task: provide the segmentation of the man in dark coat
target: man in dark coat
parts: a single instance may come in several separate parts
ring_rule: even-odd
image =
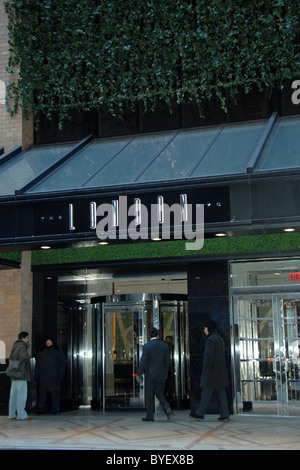
[[[35,377],[38,383],[39,397],[38,412],[42,414],[45,410],[48,392],[51,396],[52,410],[53,414],[59,414],[60,410],[60,391],[61,381],[63,377],[65,368],[65,361],[63,353],[59,349],[55,347],[52,339],[48,338],[46,341],[46,347],[38,354],[35,371]]]
[[[199,405],[195,411],[189,414],[193,417],[203,419],[213,394],[214,390],[216,390],[220,405],[221,413],[219,420],[224,421],[229,421],[229,411],[227,398],[225,388],[229,383],[225,358],[225,349],[223,340],[218,333],[216,322],[209,321],[203,330],[207,337],[204,353],[203,367],[200,384],[201,390],[201,400]]]
[[[160,402],[164,411],[169,419],[172,412],[169,404],[164,394],[165,385],[170,365],[170,357],[169,348],[167,343],[158,339],[158,330],[154,327],[150,329],[150,341],[143,346],[143,352],[139,366],[137,371],[137,375],[140,376],[145,373],[146,390],[145,394],[147,413],[143,421],[154,421],[154,414],[155,408],[154,397],[156,396]]]

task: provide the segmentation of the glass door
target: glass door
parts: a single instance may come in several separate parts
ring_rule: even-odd
[[[160,305],[160,313],[159,320],[162,339],[168,343],[170,352],[171,363],[166,384],[165,393],[169,402],[173,405],[172,401],[180,402],[179,406],[184,405],[185,400],[189,400],[190,388],[189,349],[188,322],[188,314],[187,301],[182,301],[172,300],[174,301],[161,300]]]
[[[96,308],[101,308],[102,314],[102,325],[101,332],[98,324],[98,337],[95,342],[99,345],[102,337],[102,351],[100,356],[99,347],[97,358],[98,370],[95,375],[102,378],[102,385],[100,391],[100,379],[96,394],[102,397],[103,410],[117,408],[135,408],[144,407],[144,384],[139,384],[136,379],[137,368],[142,354],[143,346],[149,339],[149,329],[154,325],[160,330],[160,338],[168,343],[170,352],[171,364],[166,384],[165,393],[172,407],[183,407],[189,400],[189,353],[188,330],[188,316],[187,301],[156,298],[148,295],[149,299],[141,301],[118,301],[98,303]],[[98,368],[101,362],[103,371]]]
[[[144,342],[147,326],[147,310],[144,303],[118,302],[103,303],[103,388],[104,392],[103,397],[103,409],[110,408],[137,407],[142,407],[144,403],[143,385],[136,382],[136,373]]]
[[[237,412],[247,412],[251,411],[256,414],[289,415],[295,416],[300,415],[300,384],[298,368],[299,360],[299,334],[300,296],[290,295],[269,294],[269,295],[233,296],[234,326],[233,330],[235,367],[236,399]]]
[[[300,328],[300,297],[290,296],[286,295],[279,299],[280,315],[282,319],[282,324],[283,344],[281,364],[283,381],[284,395],[287,402],[285,406],[286,406],[285,414],[293,416],[300,416],[300,379],[299,375],[300,359],[299,355],[300,337],[299,326]]]

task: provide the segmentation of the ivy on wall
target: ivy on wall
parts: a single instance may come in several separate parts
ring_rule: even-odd
[[[198,104],[200,111],[202,102],[215,96],[226,111],[227,98],[234,98],[239,90],[250,91],[254,86],[260,89],[280,87],[285,79],[296,79],[300,69],[299,50],[300,11],[298,0],[253,0],[249,1],[239,0],[150,0],[144,1],[126,0],[10,0],[5,2],[8,19],[10,53],[8,70],[13,74],[7,90],[7,109],[13,116],[21,106],[26,116],[31,111],[37,117],[41,111],[50,119],[57,113],[61,125],[72,110],[102,109],[114,115],[122,116],[123,109],[141,104],[144,110],[153,109],[161,102],[167,103],[171,108],[173,104],[191,100]]]

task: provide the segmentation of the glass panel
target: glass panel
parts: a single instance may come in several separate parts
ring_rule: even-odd
[[[144,327],[143,306],[129,305],[123,306],[117,302],[115,306],[110,306],[104,303],[104,316],[105,366],[105,399],[106,407],[112,408],[113,407],[143,406],[143,387],[135,380],[136,372],[143,345],[143,331]]]
[[[34,147],[17,156],[0,167],[0,195],[5,195],[14,194],[15,190],[20,189],[42,173],[63,157],[71,148],[74,144],[62,144],[40,147]]]
[[[75,384],[77,368],[74,364],[77,360],[77,349],[73,342],[72,333],[77,328],[76,321],[76,314],[71,306],[68,306],[61,302],[58,302],[58,319],[57,326],[59,334],[57,336],[57,346],[64,352],[66,359],[66,370],[61,385],[60,399],[64,401],[72,401],[73,397],[73,404],[78,406],[78,395]],[[73,364],[75,373],[73,373]]]
[[[213,128],[209,129],[201,129],[185,131],[181,131],[153,162],[143,173],[137,181],[149,181],[177,179],[188,177],[192,169],[199,159],[203,151],[217,133],[220,128]]]
[[[299,168],[300,164],[299,125],[300,127],[300,122],[299,117],[294,117],[292,118],[283,118],[278,122],[276,124],[259,161],[256,170],[262,170],[295,168],[295,167]]]
[[[276,404],[277,397],[275,375],[273,369],[274,345],[273,316],[272,301],[262,299],[258,300],[244,299],[239,299],[237,305],[239,320],[238,336],[239,340],[238,344],[239,350],[239,370],[241,401],[240,406],[242,411],[252,411],[256,413],[269,414],[276,414],[278,407],[266,407],[265,402],[269,403],[272,401]]]
[[[104,186],[116,184],[120,184],[134,182],[139,175],[145,168],[163,149],[175,134],[173,133],[164,133],[164,134],[141,136],[135,137],[119,154],[83,186],[85,187]],[[153,178],[149,177],[149,181]]]
[[[161,302],[160,309],[161,313],[160,324],[160,328],[162,333],[161,338],[168,343],[170,352],[171,363],[166,384],[165,392],[167,397],[178,397],[178,384],[176,380],[176,375],[179,376],[178,371],[179,340],[178,336],[178,332],[177,315],[175,316],[176,309],[175,304],[177,303],[171,303]]]
[[[162,333],[162,339],[169,344],[171,360],[171,364],[166,385],[165,392],[168,399],[178,399],[180,400],[189,398],[189,355],[188,326],[187,302],[181,301],[175,301],[171,302],[161,301],[160,306],[160,329]]]
[[[300,415],[300,379],[299,375],[300,357],[300,339],[299,335],[300,315],[300,299],[295,299],[291,300],[282,300],[282,310],[284,322],[284,337],[286,362],[284,365],[287,376],[288,392],[288,401],[289,415],[298,416]]]
[[[92,331],[91,310],[86,306],[69,306],[59,301],[58,308],[58,336],[57,334],[58,345],[67,357],[66,370],[62,384],[62,388],[60,397],[63,402],[66,402],[66,406],[71,406],[90,405],[92,397],[92,360],[93,356],[92,349]]]
[[[290,259],[286,260],[279,260],[235,263],[231,263],[231,287],[264,286],[286,285],[290,286],[298,283],[300,286],[300,260],[296,259]]]
[[[100,303],[90,304],[92,315],[92,329],[93,351],[93,358],[92,365],[93,369],[92,378],[92,388],[93,392],[92,407],[98,409],[103,408],[103,369],[102,365],[103,347],[103,337],[102,328],[103,324],[102,317],[102,306]]]
[[[108,162],[120,151],[126,146],[130,139],[128,137],[124,138],[119,138],[108,140],[96,140],[82,150],[46,178],[40,183],[33,187],[27,192],[37,192],[52,191],[68,189],[79,188],[101,168]]]
[[[180,327],[181,337],[181,353],[180,357],[181,365],[181,369],[182,399],[190,399],[190,358],[189,335],[189,323],[188,306],[188,302],[181,302],[180,309],[181,313],[180,317],[181,329]]]
[[[194,177],[209,176],[227,174],[245,173],[248,162],[257,145],[265,127],[266,122],[231,125],[225,126],[220,134],[212,146],[201,161],[192,175]]]

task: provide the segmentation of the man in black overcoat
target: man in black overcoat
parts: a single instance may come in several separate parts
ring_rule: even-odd
[[[143,352],[139,366],[137,370],[137,375],[141,376],[145,373],[145,385],[146,389],[145,394],[147,413],[143,421],[154,421],[155,404],[154,400],[155,394],[161,404],[164,411],[169,418],[172,412],[169,404],[164,394],[165,385],[170,365],[170,357],[169,348],[167,343],[158,339],[158,330],[154,327],[150,329],[150,341],[143,346]]]
[[[201,391],[201,400],[199,405],[194,412],[189,413],[191,417],[203,419],[215,389],[220,403],[221,413],[219,420],[224,421],[229,421],[229,410],[227,397],[225,389],[229,384],[226,364],[225,359],[225,350],[223,338],[218,333],[217,324],[213,321],[209,321],[204,328],[204,332],[207,337],[205,345],[203,366],[200,383]]]
[[[46,341],[46,347],[38,354],[36,364],[35,373],[35,377],[38,383],[39,396],[38,407],[38,412],[43,413],[46,408],[47,397],[48,393],[51,395],[52,411],[55,414],[59,414],[60,410],[60,392],[61,382],[64,374],[65,366],[65,359],[63,354],[59,348],[55,347],[52,339],[48,338]]]

